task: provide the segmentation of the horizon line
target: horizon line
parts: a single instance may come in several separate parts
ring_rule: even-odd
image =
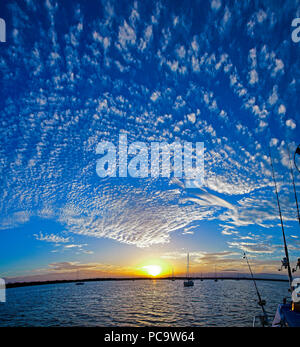
[[[98,278],[76,279],[56,280],[42,281],[20,282],[12,282],[6,284],[6,288],[14,288],[21,287],[42,285],[53,284],[73,283],[80,282],[90,282],[97,281],[95,282],[106,281],[124,281],[147,280],[185,280],[187,276],[183,276],[177,277],[168,276],[166,277],[122,277]],[[198,275],[193,277],[189,277],[189,279],[196,280],[216,280],[214,279],[223,280],[253,280],[251,277],[247,276],[239,277],[225,276],[219,277],[221,276],[211,276],[213,277],[207,276],[199,277]],[[288,282],[288,279],[280,278],[255,277],[254,277],[254,280],[260,281]]]

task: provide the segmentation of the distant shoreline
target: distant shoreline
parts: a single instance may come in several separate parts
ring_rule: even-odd
[[[32,286],[43,285],[68,283],[87,282],[113,281],[128,281],[151,280],[185,280],[187,277],[159,277],[155,278],[149,277],[135,277],[133,278],[97,278],[89,279],[67,280],[59,280],[45,281],[25,282],[21,282],[7,283],[5,288],[12,288]],[[248,277],[238,277],[240,278],[234,277],[190,277],[190,279],[197,280],[216,280],[214,279],[221,280],[237,280],[235,281],[244,280],[248,280],[252,281],[252,278]],[[263,278],[255,278],[256,281],[265,281],[284,282],[288,282],[288,279]]]

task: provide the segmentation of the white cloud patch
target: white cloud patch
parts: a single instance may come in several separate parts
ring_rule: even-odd
[[[123,48],[127,48],[127,45],[134,45],[136,41],[136,35],[135,31],[125,20],[123,26],[121,26],[120,25],[118,38],[120,43]]]
[[[254,69],[252,69],[249,74],[249,83],[252,85],[257,83],[258,81],[258,74],[256,70]]]
[[[153,92],[150,98],[154,103],[161,95],[162,94],[158,91],[154,92]]]
[[[196,121],[196,117],[195,113],[191,113],[187,115],[189,121],[194,124]]]
[[[211,3],[211,8],[216,11],[218,11],[220,8],[222,4],[221,0],[212,0]]]
[[[289,119],[287,120],[286,121],[286,126],[292,129],[293,131],[296,127],[296,124],[294,120],[293,119]]]
[[[70,237],[65,238],[54,234],[43,234],[41,231],[39,234],[35,234],[33,235],[36,239],[40,241],[44,241],[54,243],[66,243],[70,241]]]
[[[261,243],[241,242],[228,242],[229,247],[231,248],[235,248],[240,249],[245,252],[249,253],[264,254],[271,254],[275,252],[275,251],[278,247],[277,246]]]
[[[286,109],[285,105],[281,104],[278,108],[278,114],[280,115],[284,115],[286,113]]]

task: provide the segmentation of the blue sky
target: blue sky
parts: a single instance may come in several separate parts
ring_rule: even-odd
[[[6,20],[8,41],[0,46],[1,95],[0,142],[1,177],[0,204],[0,276],[7,277],[42,275],[48,278],[79,269],[90,275],[133,273],[141,264],[161,260],[181,271],[184,266],[186,251],[190,252],[193,272],[213,271],[217,262],[220,271],[232,270],[243,271],[242,252],[247,251],[257,272],[276,272],[283,254],[281,233],[267,150],[271,146],[290,251],[294,261],[300,253],[300,236],[288,166],[287,143],[293,152],[299,143],[299,45],[291,40],[291,21],[300,15],[299,2],[295,1],[92,1],[1,1],[0,17]],[[186,189],[184,180],[169,178],[99,178],[96,173],[96,145],[104,140],[117,144],[119,133],[127,133],[128,141],[205,142],[205,179],[202,188]],[[299,177],[295,170],[298,191]]]

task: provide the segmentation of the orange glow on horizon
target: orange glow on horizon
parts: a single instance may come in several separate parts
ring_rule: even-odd
[[[163,260],[158,258],[152,258],[144,259],[141,263],[137,264],[135,274],[139,276],[145,277],[145,275],[153,277],[161,277],[170,276],[171,272],[171,269],[169,264]]]
[[[154,277],[155,277],[161,274],[162,270],[161,266],[157,265],[145,265],[147,266],[143,266],[143,270],[144,268],[148,274]]]

